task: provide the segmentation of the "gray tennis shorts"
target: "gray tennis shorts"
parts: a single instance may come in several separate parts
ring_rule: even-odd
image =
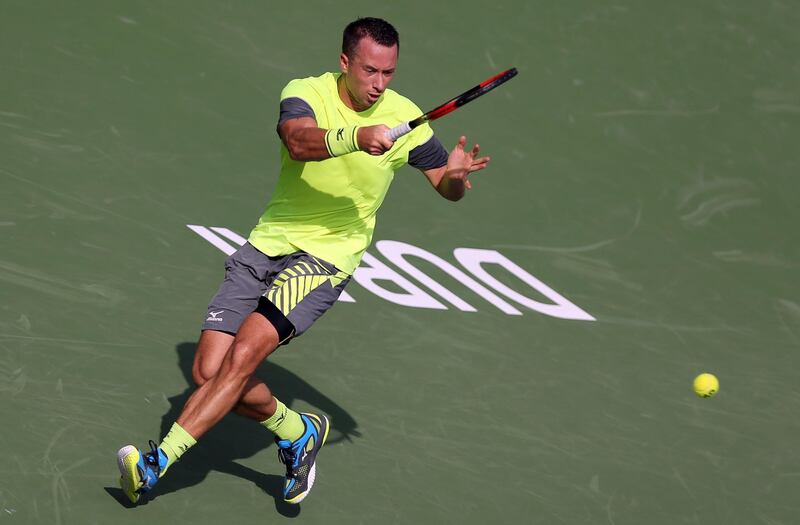
[[[211,300],[202,329],[220,331],[236,334],[247,316],[255,311],[263,315],[276,327],[282,344],[304,332],[335,303],[351,277],[331,264],[302,251],[283,256],[268,256],[247,243],[225,260],[225,278],[217,293]]]

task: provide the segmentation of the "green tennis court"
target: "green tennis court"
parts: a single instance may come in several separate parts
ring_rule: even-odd
[[[7,0],[0,7],[0,453],[0,524],[297,523],[791,524],[800,522],[800,454],[795,440],[800,431],[800,149],[800,6],[791,2],[476,2],[307,2],[279,5],[266,2],[62,2]],[[399,170],[379,217],[374,247],[346,297],[303,336],[277,352],[257,371],[288,405],[328,413],[334,422],[330,440],[320,456],[314,493],[298,507],[281,503],[282,470],[271,435],[251,421],[230,414],[173,468],[143,506],[125,506],[117,483],[116,450],[129,441],[143,447],[167,431],[191,391],[191,362],[205,308],[223,277],[223,260],[260,217],[278,176],[279,140],[275,132],[280,90],[289,80],[337,69],[342,27],[359,16],[383,16],[400,30],[401,54],[393,87],[427,110],[502,69],[518,67],[517,79],[432,125],[448,149],[462,133],[493,158],[489,168],[471,178],[474,187],[461,203],[446,202],[412,167]],[[719,376],[721,391],[711,399],[695,397],[690,384],[701,371]]]

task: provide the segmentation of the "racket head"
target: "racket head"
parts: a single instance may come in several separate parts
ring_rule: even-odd
[[[428,112],[414,121],[412,121],[412,128],[424,122],[434,120],[448,114],[456,109],[485,94],[506,82],[518,74],[518,70],[514,67],[504,71],[494,76],[489,78],[470,89]]]

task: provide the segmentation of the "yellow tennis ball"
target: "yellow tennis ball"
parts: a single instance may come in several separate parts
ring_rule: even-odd
[[[693,384],[694,391],[698,396],[706,398],[714,396],[719,391],[719,380],[713,374],[707,373],[702,373],[695,378]]]

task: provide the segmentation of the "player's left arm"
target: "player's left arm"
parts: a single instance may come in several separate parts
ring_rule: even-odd
[[[490,156],[478,157],[480,150],[478,143],[469,150],[465,150],[466,136],[462,136],[448,156],[446,165],[436,168],[422,170],[436,191],[445,198],[452,201],[459,201],[464,195],[466,190],[471,189],[471,184],[468,178],[470,174],[485,169],[490,161]]]

